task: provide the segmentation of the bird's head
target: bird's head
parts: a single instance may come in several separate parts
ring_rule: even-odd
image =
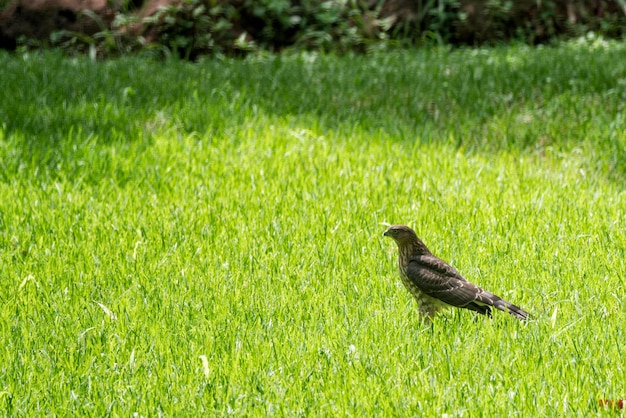
[[[414,254],[431,254],[430,252],[423,242],[419,239],[414,231],[406,225],[391,225],[382,235],[393,238],[396,242],[400,250],[404,249],[408,249]]]
[[[416,233],[410,228],[404,225],[393,225],[388,227],[386,231],[382,235],[393,238],[397,243],[408,243],[413,241],[417,239]]]

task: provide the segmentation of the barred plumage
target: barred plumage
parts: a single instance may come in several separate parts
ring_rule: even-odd
[[[394,239],[398,246],[398,264],[403,284],[418,302],[420,314],[425,320],[430,321],[442,308],[453,307],[469,309],[490,317],[492,307],[510,314],[523,321],[529,319],[530,314],[519,307],[467,281],[459,272],[442,260],[434,256],[417,236],[413,230],[403,225],[392,225],[384,232],[384,236],[388,236]]]

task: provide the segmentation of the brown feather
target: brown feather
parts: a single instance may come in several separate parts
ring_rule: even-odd
[[[398,263],[401,277],[405,286],[418,302],[420,313],[429,320],[444,307],[455,307],[469,309],[490,316],[492,307],[510,314],[521,320],[528,320],[530,316],[528,312],[469,282],[455,269],[444,261],[432,254],[425,245],[409,227],[402,225],[393,225],[386,230],[384,235],[393,238],[398,246]]]

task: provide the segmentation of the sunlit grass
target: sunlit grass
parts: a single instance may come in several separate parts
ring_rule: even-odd
[[[518,48],[472,51],[429,51],[341,57],[306,55],[189,63],[162,63],[130,59],[97,63],[52,55],[0,56],[4,76],[0,78],[0,338],[0,408],[6,415],[212,415],[552,416],[597,414],[599,398],[624,398],[624,356],[626,212],[623,118],[626,70],[622,45],[593,49],[567,45],[557,49]],[[468,312],[448,312],[426,329],[416,317],[417,307],[399,282],[394,243],[381,237],[386,222],[410,224],[434,253],[455,265],[467,278],[533,313],[537,320],[525,325],[497,311],[491,321]]]

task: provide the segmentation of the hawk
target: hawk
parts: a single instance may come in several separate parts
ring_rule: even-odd
[[[400,274],[403,284],[418,302],[420,316],[429,322],[440,311],[445,308],[454,307],[469,309],[484,315],[491,316],[491,307],[506,312],[523,321],[530,319],[530,314],[519,307],[469,282],[456,270],[444,261],[433,255],[412,229],[404,225],[392,225],[385,231],[383,235],[394,239],[398,247],[398,262]]]

